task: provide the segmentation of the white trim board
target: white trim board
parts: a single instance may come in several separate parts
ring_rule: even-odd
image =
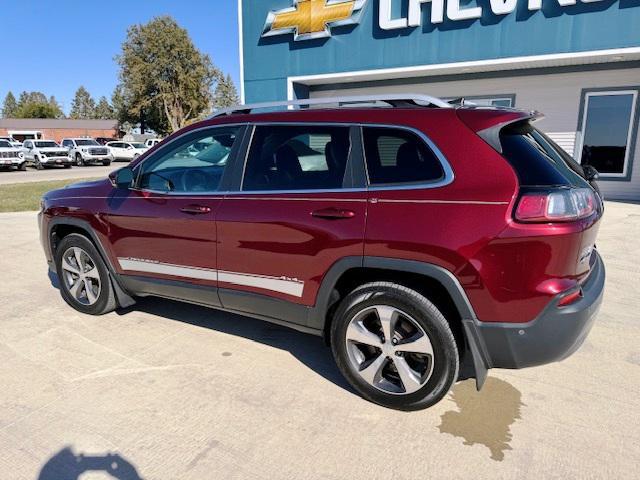
[[[238,8],[237,12],[238,18],[238,27],[239,49],[240,87],[240,100],[243,105],[245,102],[245,96],[244,73],[244,54],[243,47],[244,49],[243,32],[243,9],[242,0],[238,0]]]
[[[640,60],[640,47],[625,48],[591,51],[512,57],[495,59],[415,66],[320,74],[316,75],[293,76],[287,78],[287,89],[289,100],[293,100],[294,91],[293,84],[298,83],[306,85],[318,85],[330,83],[346,83],[382,80],[412,78],[441,75],[449,75],[496,71],[503,71],[574,65],[584,65],[602,63],[611,63]]]

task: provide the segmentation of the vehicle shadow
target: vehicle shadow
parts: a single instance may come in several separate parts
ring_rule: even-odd
[[[43,466],[38,476],[38,480],[77,480],[84,476],[86,472],[104,472],[108,474],[113,478],[119,480],[142,480],[134,465],[117,453],[114,454],[110,453],[99,456],[93,456],[81,454],[76,454],[71,447],[66,447],[51,457]]]
[[[134,311],[138,311],[235,336],[241,337],[289,352],[303,364],[326,379],[350,392],[355,392],[341,374],[333,361],[330,348],[326,346],[322,338],[307,334],[249,317],[182,302],[155,297],[137,297],[135,305],[124,309],[118,309],[116,313],[120,315],[126,315]],[[60,290],[60,280],[55,272],[49,270],[48,275],[51,285],[56,289]]]
[[[137,311],[159,316],[184,323],[247,339],[289,352],[303,364],[332,383],[353,393],[355,392],[341,374],[333,361],[330,348],[326,346],[322,338],[300,332],[284,327],[241,315],[171,300],[153,297],[136,298],[137,303],[132,307],[117,310],[118,315],[126,315],[131,312]]]

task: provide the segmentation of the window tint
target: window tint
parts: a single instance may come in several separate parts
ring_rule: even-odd
[[[625,173],[629,146],[629,133],[631,129],[634,114],[637,92],[608,92],[606,93],[590,93],[586,95],[583,131],[583,137],[581,157],[581,163],[585,165],[591,165],[603,174],[621,175]]]
[[[342,187],[350,149],[349,128],[328,126],[257,126],[247,161],[243,186],[243,191],[253,191],[338,189]]]
[[[217,191],[240,127],[222,127],[199,133],[177,146],[170,149],[161,150],[143,163],[138,183],[139,188],[158,191],[179,192],[213,192]]]
[[[586,186],[585,182],[580,173],[580,167],[573,161],[558,146],[536,129],[527,121],[509,125],[500,132],[500,137],[503,150],[503,155],[509,162],[515,170],[522,185],[535,186],[568,185]]]
[[[403,130],[387,128],[364,127],[363,132],[366,158],[370,184],[375,185],[431,182],[444,178],[444,170],[439,160],[427,145],[418,136],[411,132]]]

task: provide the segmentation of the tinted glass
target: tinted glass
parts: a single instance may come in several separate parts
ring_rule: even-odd
[[[0,148],[11,148],[11,144],[8,142],[4,140],[0,140]]]
[[[629,132],[635,97],[631,92],[623,94],[591,94],[587,96],[585,123],[583,127],[583,143],[581,163],[594,166],[600,173],[622,174],[625,170],[625,160],[627,155]]]
[[[177,192],[213,192],[217,191],[239,130],[238,126],[213,129],[199,134],[184,143],[169,150],[165,149],[158,152],[142,164],[142,171],[140,175],[138,184],[139,188],[158,191]]]
[[[43,148],[58,147],[58,144],[52,141],[37,141],[39,142],[35,142],[36,147]]]
[[[254,135],[246,167],[243,187],[243,191],[304,190],[337,189],[342,187],[350,149],[349,128],[329,126],[258,126]]]
[[[527,186],[540,186],[567,185],[586,186],[581,169],[563,150],[547,137],[533,127],[529,122],[525,121],[508,126],[499,133],[503,150],[503,155],[509,162],[515,170],[521,184]]]
[[[91,139],[79,139],[81,140],[76,140],[76,144],[79,146],[99,146],[99,145],[95,140]]]
[[[432,150],[415,134],[408,131],[389,128],[364,127],[363,131],[365,151],[370,184],[375,185],[434,182],[444,178],[444,171],[441,163]]]

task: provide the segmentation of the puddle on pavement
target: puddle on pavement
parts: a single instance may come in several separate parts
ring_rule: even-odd
[[[510,442],[512,438],[510,427],[520,417],[521,409],[524,405],[521,401],[521,393],[509,383],[499,379],[489,377],[486,382],[481,392],[476,392],[475,381],[471,380],[459,383],[453,388],[450,397],[457,404],[457,411],[448,411],[441,416],[442,423],[438,427],[441,433],[445,433],[464,439],[464,445],[482,444],[490,450],[491,458],[496,461],[504,460],[505,450],[511,450]]]

